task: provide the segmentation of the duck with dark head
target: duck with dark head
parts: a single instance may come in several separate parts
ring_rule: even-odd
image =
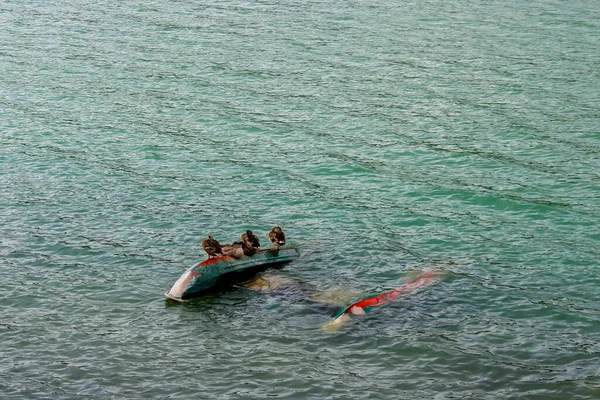
[[[202,242],[202,246],[204,250],[208,255],[208,259],[211,259],[218,256],[222,256],[222,251],[220,243],[215,239],[211,236],[206,237]]]
[[[274,246],[278,249],[280,248],[278,247],[285,245],[286,242],[285,235],[281,228],[277,226],[278,227],[275,227],[270,231],[268,235],[269,239]]]
[[[241,237],[241,242],[245,244],[246,246],[251,247],[258,249],[260,246],[259,238],[250,230],[247,230],[246,233],[242,234]]]

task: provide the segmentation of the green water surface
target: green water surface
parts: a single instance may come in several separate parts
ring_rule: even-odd
[[[600,17],[599,1],[346,1],[342,2],[228,1],[6,1],[0,2],[0,397],[4,399],[451,399],[591,399],[600,397]],[[290,238],[303,244],[302,258],[277,273],[317,292],[338,289],[368,293],[398,286],[410,271],[444,267],[445,279],[353,321],[335,334],[322,330],[337,308],[307,301],[305,291],[290,288],[269,294],[240,289],[210,295],[185,305],[171,305],[162,296],[188,266],[205,258],[199,242],[208,234],[229,243],[250,228],[267,244],[266,232],[279,224]]]

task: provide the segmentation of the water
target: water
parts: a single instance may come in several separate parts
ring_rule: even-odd
[[[220,399],[505,398],[600,398],[600,280],[598,276],[600,201],[600,98],[598,1],[422,2],[228,2],[156,1],[113,3],[78,1],[4,2],[0,5],[0,342],[0,396],[7,399],[130,398]],[[444,266],[448,274],[444,280],[355,321],[334,334],[321,330],[336,310],[316,304],[240,289],[207,296],[184,306],[167,304],[162,295],[188,266],[204,258],[199,243],[206,234],[230,242],[250,228],[266,242],[266,233],[277,224],[304,246],[302,258],[277,273],[325,290],[375,291],[396,286],[410,271]]]

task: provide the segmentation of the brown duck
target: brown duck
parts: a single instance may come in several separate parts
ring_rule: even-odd
[[[250,230],[247,230],[246,233],[242,234],[241,238],[241,242],[245,244],[248,247],[253,247],[258,249],[260,246],[259,238]]]
[[[222,250],[220,245],[218,241],[211,236],[208,236],[207,238],[202,241],[202,246],[208,255],[209,260],[210,259],[222,255]]]
[[[245,256],[252,256],[258,252],[258,248],[257,247],[249,246],[245,245],[247,244],[243,244],[242,247]]]
[[[268,235],[269,239],[273,245],[277,248],[285,244],[286,241],[284,232],[282,231],[280,227],[276,227],[271,230]]]

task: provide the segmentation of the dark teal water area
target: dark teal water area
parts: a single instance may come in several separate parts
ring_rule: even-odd
[[[7,1],[0,3],[0,398],[5,399],[308,399],[588,399],[600,397],[600,3],[596,1],[342,1],[126,1]],[[199,243],[208,233],[227,243],[251,228],[265,241],[268,230],[280,224],[290,239],[303,243],[302,258],[277,273],[327,291],[342,287],[368,292],[394,287],[411,271],[444,266],[445,279],[356,320],[334,333],[321,329],[336,310],[290,296],[236,289],[181,305],[165,303],[164,293],[188,266],[205,258]]]

